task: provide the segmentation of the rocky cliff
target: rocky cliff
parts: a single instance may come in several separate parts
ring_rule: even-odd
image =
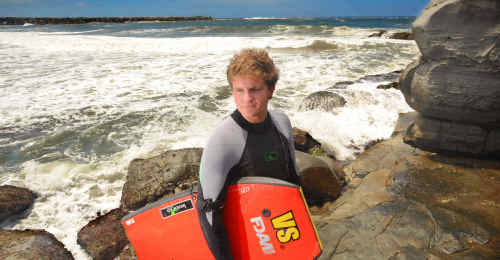
[[[408,130],[405,142],[424,150],[455,155],[459,154],[480,157],[500,157],[500,2],[496,0],[433,0],[413,24],[413,35],[422,54],[420,59],[406,68],[400,80],[401,89],[409,105],[420,113]]]

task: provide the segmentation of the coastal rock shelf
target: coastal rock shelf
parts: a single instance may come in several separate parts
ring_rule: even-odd
[[[205,20],[212,20],[212,17],[200,16],[196,16],[192,17],[69,17],[63,18],[41,17],[0,17],[0,25],[23,25],[27,23],[32,24],[82,24],[95,22],[110,23],[142,22],[143,21],[157,21],[161,22],[170,21],[182,21]]]

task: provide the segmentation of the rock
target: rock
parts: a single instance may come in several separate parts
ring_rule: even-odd
[[[382,169],[391,169],[396,159],[402,156],[416,155],[423,152],[403,143],[403,134],[412,122],[419,114],[415,112],[411,112],[409,113],[400,113],[394,130],[390,139],[378,142],[375,144],[365,149],[365,150],[356,160],[352,162],[344,168],[345,175],[349,185],[352,189],[356,187],[360,184],[360,179],[362,179],[369,174]]]
[[[408,131],[405,141],[409,144],[424,150],[452,155],[464,155],[487,158],[500,158],[500,144],[498,140],[500,133],[500,63],[500,15],[500,6],[496,0],[480,0],[476,1],[456,0],[433,0],[413,24],[412,29],[416,41],[422,54],[421,58],[407,67],[400,79],[400,88],[408,104],[419,112],[420,116]]]
[[[372,38],[370,37],[380,37],[388,31],[385,30],[381,30],[368,36],[368,37]]]
[[[399,89],[399,82],[391,82],[393,83],[386,84],[382,84],[377,86],[377,89],[385,89],[383,90],[392,89],[390,88],[395,89]]]
[[[343,89],[348,88],[346,87],[355,83],[354,81],[343,81],[339,82],[335,83],[336,84],[328,89],[331,89],[333,90],[338,89]]]
[[[403,142],[427,151],[435,152],[452,155],[471,155],[495,158],[500,158],[500,128],[489,129],[481,127],[477,125],[457,123],[452,121],[444,121],[418,116],[415,121],[408,129],[408,130]]]
[[[98,217],[85,226],[78,232],[77,239],[77,243],[95,260],[101,260],[112,259],[119,255],[123,248],[129,243],[124,230],[121,224],[121,218],[128,213],[119,209],[114,209],[106,214]]]
[[[368,209],[376,206],[385,202],[389,202],[395,200],[394,196],[386,190],[385,184],[391,179],[390,171],[386,169],[380,169],[370,174],[364,178],[359,186],[355,190],[350,190],[345,193],[328,208],[332,213],[322,218],[323,221],[341,220],[347,218],[357,215]]]
[[[340,193],[345,182],[344,179],[344,173],[339,169],[335,169],[325,162],[324,160],[333,160],[326,157],[322,159],[296,150],[296,161],[306,198],[309,205],[320,205],[327,201],[332,201],[339,197]]]
[[[500,13],[500,7],[497,0],[479,0],[475,1],[459,0],[454,0],[440,1],[433,0],[415,21],[412,27],[413,34],[421,52],[426,59],[437,61],[452,60],[452,59],[469,62],[485,64],[489,67],[500,67],[500,62],[499,36],[500,34],[500,18],[497,13]]]
[[[132,245],[131,244],[127,244],[122,251],[119,256],[120,256],[120,260],[136,260],[138,259],[135,253],[135,251]]]
[[[493,125],[500,125],[500,90],[499,86],[500,78],[500,68],[496,73],[492,73],[490,68],[480,68],[484,65],[475,66],[471,64],[465,65],[460,65],[453,61],[421,61],[416,67],[415,64],[408,67],[406,73],[401,78],[401,89],[405,97],[407,103],[414,109],[424,116],[463,123]]]
[[[308,153],[310,149],[321,146],[321,143],[320,143],[316,140],[307,132],[297,128],[293,128],[293,136],[295,148],[296,150]]]
[[[396,159],[402,156],[419,154],[419,151],[403,142],[403,138],[400,134],[390,139],[374,145],[366,150],[353,162],[344,168],[345,174],[350,186],[356,187],[359,183],[359,180],[354,179],[362,179],[370,173],[383,169],[391,169]]]
[[[407,113],[399,113],[398,118],[398,120],[392,134],[392,138],[393,137],[400,134],[404,134],[407,130],[408,127],[414,122],[418,115],[418,113],[416,112],[409,112]]]
[[[359,186],[346,192],[333,203],[327,205],[321,215],[313,216],[324,246],[324,251],[320,259],[408,259],[458,259],[500,259],[500,250],[495,242],[500,230],[500,196],[497,195],[500,188],[500,162],[468,158],[449,157],[427,153],[421,153],[416,155],[406,154],[394,157],[388,168],[371,172],[361,180]],[[401,136],[397,135],[391,139],[401,141]],[[370,165],[374,169],[380,165]]]
[[[395,32],[387,35],[387,38],[391,39],[408,40],[413,40],[413,36],[412,33],[408,32]]]
[[[136,159],[131,162],[128,169],[127,180],[123,187],[121,202],[121,208],[130,210],[139,208],[164,196],[173,194],[177,186],[185,182],[192,183],[196,183],[198,178],[198,173],[202,152],[202,148],[189,148],[185,149],[175,150],[165,152],[157,156],[147,159]]]
[[[311,94],[306,97],[302,102],[299,107],[299,111],[306,111],[315,110],[327,112],[332,112],[335,108],[342,107],[347,103],[343,97],[338,94],[332,92],[326,91],[319,91]]]
[[[21,213],[31,207],[35,200],[37,196],[35,193],[27,189],[13,186],[9,185],[0,186],[0,222],[4,221],[10,217]]]
[[[63,244],[56,239],[54,235],[43,230],[0,230],[0,259],[7,260],[31,260],[35,259],[58,260],[70,260],[74,259],[71,253],[65,248]]]

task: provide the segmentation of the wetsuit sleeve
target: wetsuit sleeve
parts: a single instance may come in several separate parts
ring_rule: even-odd
[[[205,148],[204,149],[200,165],[199,180],[203,195],[205,199],[211,199],[215,201],[218,199],[223,188],[231,168],[239,162],[243,152],[247,134],[231,117],[227,117],[216,128],[213,134],[209,139]]]

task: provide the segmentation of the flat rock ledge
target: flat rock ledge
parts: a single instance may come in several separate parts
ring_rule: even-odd
[[[0,230],[0,259],[5,260],[31,260],[35,259],[40,260],[72,260],[74,259],[71,253],[65,248],[63,244],[56,239],[52,234],[42,230]]]

